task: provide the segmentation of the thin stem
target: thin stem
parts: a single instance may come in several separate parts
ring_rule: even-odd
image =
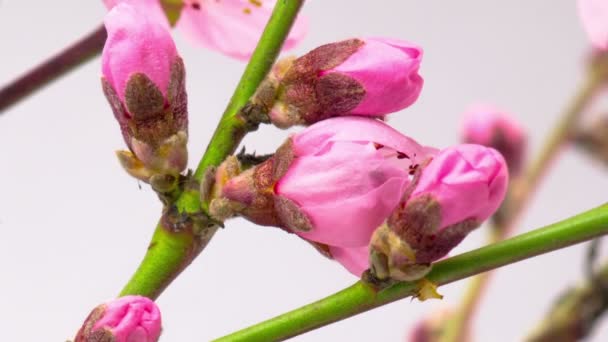
[[[198,255],[214,235],[218,227],[214,225],[202,227],[196,227],[196,219],[205,214],[202,210],[198,189],[187,188],[176,201],[175,212],[167,212],[157,227],[147,252],[139,267],[122,291],[121,295],[134,294],[145,295],[151,298],[157,298],[168,284]],[[252,129],[239,114],[241,109],[247,102],[271,68],[278,55],[304,0],[285,0],[277,2],[265,29],[237,87],[194,174],[194,180],[200,181],[209,167],[218,165],[229,155],[234,153],[245,134]]]
[[[501,242],[474,250],[445,260],[435,264],[427,279],[439,285],[450,283],[467,277],[578,243],[608,233],[608,203],[578,215],[559,222]],[[308,305],[220,338],[214,341],[280,341],[355,315],[400,299],[416,294],[419,284],[412,282],[402,282],[380,291],[362,282],[357,283],[335,294]]]
[[[605,264],[598,273],[594,273],[593,277],[583,280],[580,285],[568,289],[556,300],[553,306],[544,319],[534,330],[525,341],[531,342],[577,341],[585,339],[593,329],[599,319],[608,309],[608,292],[606,286],[608,283],[608,264]]]
[[[532,161],[522,178],[515,179],[505,202],[501,216],[502,220],[498,220],[490,233],[489,244],[502,240],[510,234],[532,196],[538,188],[544,176],[554,163],[565,145],[570,141],[578,123],[578,119],[603,82],[603,75],[596,73],[590,72],[585,83],[580,89],[556,125],[546,139],[546,141],[537,158]],[[439,341],[448,342],[464,341],[472,324],[473,316],[490,279],[490,274],[485,274],[474,278],[469,283],[462,301],[455,316],[446,326]]]
[[[101,53],[107,36],[104,26],[100,25],[98,28],[56,55],[50,58],[26,73],[0,88],[0,114],[14,104],[37,91],[47,84]]]

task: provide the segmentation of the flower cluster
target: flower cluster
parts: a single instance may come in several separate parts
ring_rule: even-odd
[[[230,180],[222,182],[220,194],[212,202],[211,211],[219,220],[235,213],[261,225],[277,226],[295,234],[310,242],[326,255],[338,261],[352,273],[359,276],[370,267],[373,276],[381,280],[394,279],[398,280],[417,279],[424,275],[432,262],[444,256],[470,232],[495,212],[505,196],[508,176],[505,160],[496,150],[479,145],[463,144],[440,150],[423,146],[378,120],[359,117],[341,117],[321,121],[290,137],[276,152],[273,157],[254,167],[243,171],[232,169]]]
[[[368,268],[374,278],[380,280],[418,279],[428,271],[432,262],[444,256],[470,232],[496,211],[505,194],[508,176],[504,158],[493,147],[504,153],[513,169],[519,164],[522,147],[512,142],[521,139],[505,121],[489,114],[473,115],[466,141],[489,146],[466,144],[439,149],[424,146],[381,121],[385,115],[407,108],[415,102],[421,92],[423,80],[419,73],[423,50],[413,43],[385,38],[356,38],[321,46],[298,58],[288,58],[279,62],[250,101],[249,110],[256,109],[259,120],[283,128],[295,125],[310,126],[288,138],[269,159],[250,167],[240,165],[236,158],[230,158],[201,184],[202,202],[208,204],[210,216],[221,221],[238,214],[260,225],[276,226],[297,235],[312,244],[325,255],[338,261],[358,277]],[[108,36],[102,57],[103,89],[117,119],[129,150],[118,154],[123,167],[133,176],[152,184],[155,190],[163,188],[157,179],[176,179],[187,166],[187,102],[184,65],[171,38],[165,11],[157,0],[135,1],[105,1],[111,9],[105,20]],[[230,13],[243,4],[237,2],[183,2],[177,26],[202,27],[196,16],[209,15],[223,8]],[[229,35],[222,41],[207,41],[208,45],[231,44]],[[259,3],[259,12],[267,11],[266,5]],[[253,48],[235,41],[235,46]],[[203,26],[212,27],[212,19]]]

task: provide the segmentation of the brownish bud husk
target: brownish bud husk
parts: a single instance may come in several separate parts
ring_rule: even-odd
[[[608,113],[597,120],[591,126],[581,129],[575,137],[575,141],[578,147],[582,148],[586,152],[593,158],[608,167]]]
[[[295,125],[310,124],[327,118],[331,116],[346,115],[362,101],[366,93],[364,87],[356,80],[348,76],[336,73],[327,73],[323,75],[323,71],[329,71],[342,63],[360,48],[365,43],[358,39],[351,39],[340,42],[323,45],[311,51],[305,55],[291,62],[284,72],[284,76],[276,77],[280,82],[276,86],[276,98],[272,107],[270,107],[269,117],[273,124],[281,128],[287,128]]]

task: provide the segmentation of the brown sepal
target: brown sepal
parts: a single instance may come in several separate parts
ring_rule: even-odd
[[[304,120],[310,124],[325,118],[329,115],[344,113],[353,108],[362,100],[364,91],[360,84],[354,80],[345,81],[346,76],[338,77],[334,76],[324,79],[329,75],[319,78],[319,74],[323,71],[330,70],[343,62],[360,48],[365,43],[358,39],[351,39],[340,42],[323,45],[311,51],[305,55],[295,60],[282,79],[278,92],[278,98],[285,102],[289,111],[295,112]],[[336,86],[348,88],[336,94]],[[355,96],[351,99],[344,98],[351,94]],[[341,112],[331,112],[337,109]]]
[[[405,207],[399,207],[392,213],[387,222],[388,226],[400,237],[416,252],[416,263],[430,263],[446,255],[453,248],[460,243],[469,232],[478,227],[480,223],[473,219],[467,219],[460,223],[444,228],[439,231],[441,220],[441,208],[439,202],[434,199],[429,195],[425,195],[409,201]]]

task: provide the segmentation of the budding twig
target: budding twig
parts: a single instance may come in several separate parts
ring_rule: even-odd
[[[155,298],[159,296],[164,289],[202,250],[213,236],[218,227],[207,216],[208,203],[201,203],[199,190],[190,188],[184,190],[175,202],[175,207],[164,215],[157,227],[147,252],[139,267],[122,291],[120,295],[137,294]],[[254,52],[202,158],[193,175],[194,181],[200,182],[209,167],[218,166],[226,157],[235,152],[242,139],[251,128],[239,114],[273,65],[304,1],[300,0],[284,0],[277,3]],[[172,229],[180,226],[174,224],[182,218],[184,223],[183,229]]]
[[[498,243],[455,256],[435,264],[432,270],[426,278],[436,284],[443,285],[474,275],[545,253],[570,246],[608,233],[608,203],[570,218]],[[360,281],[346,289],[313,303],[215,340],[215,342],[230,341],[279,341],[287,339],[389,303],[415,294],[418,288],[417,282],[401,282],[378,292],[371,286]]]

